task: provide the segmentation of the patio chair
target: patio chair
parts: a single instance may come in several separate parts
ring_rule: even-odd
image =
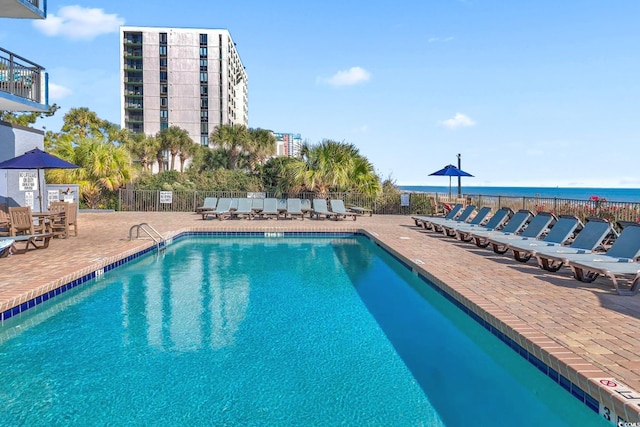
[[[505,254],[509,249],[509,243],[516,241],[522,241],[523,239],[532,240],[539,239],[542,234],[547,231],[549,227],[555,223],[556,219],[555,215],[547,212],[539,212],[529,221],[524,229],[519,234],[503,235],[497,235],[488,237],[487,240],[491,245],[494,252],[498,254]]]
[[[482,225],[467,223],[455,225],[455,230],[456,236],[460,241],[468,242],[474,240],[470,233],[477,231],[492,231],[501,229],[504,225],[511,217],[513,215],[513,211],[509,208],[505,207],[500,209],[490,217],[486,224]]]
[[[292,219],[297,216],[302,220],[304,220],[304,214],[302,208],[301,199],[297,198],[288,198],[287,201],[287,206],[285,214],[285,220],[288,216]]]
[[[559,247],[573,236],[577,228],[583,226],[578,218],[572,215],[561,215],[546,236],[542,239],[536,239],[524,238],[520,240],[511,241],[507,244],[508,248],[512,251],[515,259],[520,262],[526,262],[532,257],[535,250],[542,247],[546,248],[553,247]]]
[[[609,275],[612,279],[615,279],[616,270],[622,274],[631,274],[628,266],[618,269],[614,268],[613,264],[632,263],[638,265],[637,259],[640,255],[640,225],[625,227],[609,249],[604,253],[580,254],[564,254],[564,262],[570,267],[575,278],[582,282],[591,283],[601,274]],[[616,280],[613,280],[616,290],[620,292]]]
[[[279,218],[280,212],[278,208],[278,202],[276,198],[265,198],[263,202],[263,207],[259,214],[261,218],[267,218],[274,217],[277,221]]]
[[[307,199],[301,199],[301,209],[306,216],[307,214],[310,218],[313,210],[311,204],[311,200]]]
[[[597,247],[601,246],[605,238],[612,233],[615,234],[611,224],[605,220],[598,218],[589,218],[587,222],[569,246],[538,247],[532,250],[532,254],[536,259],[539,267],[550,272],[557,272],[564,264],[564,257],[571,254],[591,254]]]
[[[454,219],[459,215],[463,208],[463,204],[458,204],[453,206],[451,210],[444,216],[432,215],[434,216],[423,216],[425,215],[417,216],[413,216],[412,218],[414,221],[416,226],[421,227],[427,229],[431,229],[430,221],[436,218],[445,219]]]
[[[350,212],[345,208],[344,201],[340,199],[333,199],[329,201],[331,211],[336,215],[336,219],[345,219],[350,216],[355,221],[360,214],[354,212]]]
[[[201,213],[199,212],[206,211],[215,210],[217,205],[218,199],[217,197],[205,197],[204,201],[202,206],[196,207],[196,213]]]
[[[251,198],[252,204],[251,204],[254,214],[259,214],[264,208],[264,198]]]
[[[514,213],[501,230],[481,230],[473,231],[469,233],[477,247],[486,248],[490,243],[488,239],[503,236],[514,235],[520,232],[527,223],[534,215],[528,210],[522,209]]]
[[[237,208],[231,212],[231,217],[238,218],[242,216],[252,221],[254,213],[252,206],[252,199],[246,198],[239,198]]]
[[[8,214],[2,210],[0,210],[0,236],[9,236],[10,234],[10,222]]]
[[[485,223],[491,211],[491,207],[482,207],[470,221],[463,224],[471,226],[476,226]],[[458,225],[463,226],[460,224],[446,224],[441,227],[445,235],[452,237],[456,237],[456,230]]]
[[[25,253],[31,246],[35,249],[47,248],[49,244],[49,240],[53,237],[53,234],[45,229],[44,224],[34,225],[31,207],[9,207],[10,226],[11,238],[15,240],[13,253]],[[20,248],[15,244],[19,242],[24,243],[24,247]]]
[[[336,218],[336,214],[328,209],[328,205],[326,199],[313,199],[313,205],[312,216],[315,216],[316,219],[320,219],[322,215],[323,217],[328,219],[332,217]]]
[[[452,219],[439,217],[435,217],[425,223],[425,229],[426,229],[438,232],[442,232],[445,225],[458,224],[463,224],[468,222],[477,208],[473,205],[469,205],[462,210],[457,217]]]
[[[210,216],[223,220],[231,217],[232,213],[231,209],[232,203],[232,198],[219,198],[217,205],[215,210],[200,211],[203,220],[207,219]]]
[[[49,211],[53,216],[49,219],[51,230],[55,237],[68,238],[73,226],[74,236],[78,236],[77,227],[77,203],[59,202],[50,202]]]

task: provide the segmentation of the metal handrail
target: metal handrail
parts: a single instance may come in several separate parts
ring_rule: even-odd
[[[165,245],[161,246],[159,245],[165,241],[165,239],[161,233],[154,228],[154,227],[147,223],[141,223],[131,227],[129,231],[129,241],[133,240],[133,230],[136,229],[136,239],[140,238],[140,230],[141,230],[154,241],[155,244],[158,249],[164,249]],[[155,235],[155,236],[149,231],[151,230]],[[158,237],[159,239],[155,238]]]

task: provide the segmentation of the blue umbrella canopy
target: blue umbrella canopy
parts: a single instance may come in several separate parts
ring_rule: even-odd
[[[429,176],[449,176],[449,196],[451,196],[451,177],[459,177],[463,176],[470,177],[474,176],[458,168],[453,165],[449,164],[443,168],[433,173],[429,174]]]
[[[40,181],[40,169],[63,169],[78,168],[79,166],[47,153],[37,148],[28,151],[21,155],[3,162],[0,162],[0,169],[37,169],[38,175],[38,183]],[[38,184],[38,196],[40,207],[40,211],[42,211],[42,201],[41,186]]]
[[[36,148],[21,155],[3,162],[0,162],[0,169],[59,169],[78,168],[78,166],[43,151],[37,148]]]

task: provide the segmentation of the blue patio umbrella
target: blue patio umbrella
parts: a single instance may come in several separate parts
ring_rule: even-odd
[[[0,163],[0,169],[36,169],[38,176],[38,194],[40,209],[42,212],[42,192],[40,184],[40,169],[63,169],[78,168],[79,166],[47,153],[35,147],[35,149],[28,151],[21,155]]]
[[[451,177],[460,177],[464,176],[468,177],[472,177],[474,176],[458,168],[453,165],[449,164],[443,168],[433,173],[429,174],[429,176],[449,176],[449,197],[451,197]]]

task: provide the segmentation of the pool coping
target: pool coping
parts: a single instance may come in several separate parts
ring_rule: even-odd
[[[478,303],[459,292],[456,288],[430,273],[416,260],[409,259],[381,240],[378,235],[356,227],[333,231],[305,231],[281,229],[274,231],[257,230],[221,231],[204,230],[198,227],[190,227],[167,234],[167,244],[188,236],[241,236],[274,237],[308,236],[337,237],[360,235],[367,237],[419,277],[424,283],[433,288],[537,368],[596,413],[602,413],[603,409],[613,411],[611,423],[617,425],[617,421],[640,422],[640,408],[630,400],[636,400],[635,392],[612,378],[600,369],[538,330],[529,326],[512,314],[505,312],[498,305],[484,301]],[[61,294],[147,253],[156,250],[157,245],[147,240],[140,245],[116,255],[95,260],[91,265],[34,289],[0,307],[0,323],[49,299]]]

